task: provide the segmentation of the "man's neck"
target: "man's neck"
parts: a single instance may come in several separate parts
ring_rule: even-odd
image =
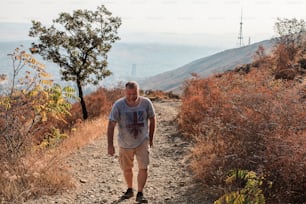
[[[129,102],[129,101],[125,99],[125,103],[126,102],[128,106],[134,107],[138,105],[140,101],[140,97],[138,97],[135,101],[131,102]]]

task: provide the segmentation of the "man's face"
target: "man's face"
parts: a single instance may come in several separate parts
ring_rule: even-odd
[[[139,96],[139,92],[138,92],[137,88],[126,88],[125,91],[125,95],[126,99],[128,102],[129,103],[135,103],[137,100]]]

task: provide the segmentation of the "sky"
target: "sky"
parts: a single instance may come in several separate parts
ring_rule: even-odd
[[[277,18],[294,18],[306,20],[306,0],[119,0],[30,0],[1,0],[0,15],[0,22],[19,23],[26,23],[30,24],[33,19],[40,21],[45,25],[51,24],[52,20],[57,18],[60,12],[71,12],[77,9],[86,9],[95,10],[98,6],[102,4],[116,16],[121,17],[122,21],[122,25],[119,29],[119,33],[123,42],[135,41],[154,42],[174,42],[214,45],[225,45],[234,47],[239,42],[238,37],[240,30],[241,13],[242,15],[242,31],[243,43],[246,44],[268,39],[276,35],[273,28],[275,22]],[[11,28],[7,27],[0,27],[0,39],[15,36],[9,34]]]

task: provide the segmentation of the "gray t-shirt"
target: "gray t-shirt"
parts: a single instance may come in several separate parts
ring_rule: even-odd
[[[118,145],[123,148],[135,148],[142,144],[144,140],[149,138],[148,123],[148,119],[155,116],[155,111],[152,102],[148,98],[140,96],[140,101],[138,105],[134,107],[128,106],[124,97],[116,101],[113,106],[108,120],[114,121],[118,123],[118,131],[119,129],[118,138]]]

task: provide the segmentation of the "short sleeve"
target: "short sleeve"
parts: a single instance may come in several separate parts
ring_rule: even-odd
[[[119,112],[118,105],[116,102],[113,106],[109,116],[109,120],[117,122],[119,121]]]
[[[153,105],[151,101],[151,100],[148,99],[147,102],[148,100],[148,118],[153,118],[155,115],[155,110]]]

